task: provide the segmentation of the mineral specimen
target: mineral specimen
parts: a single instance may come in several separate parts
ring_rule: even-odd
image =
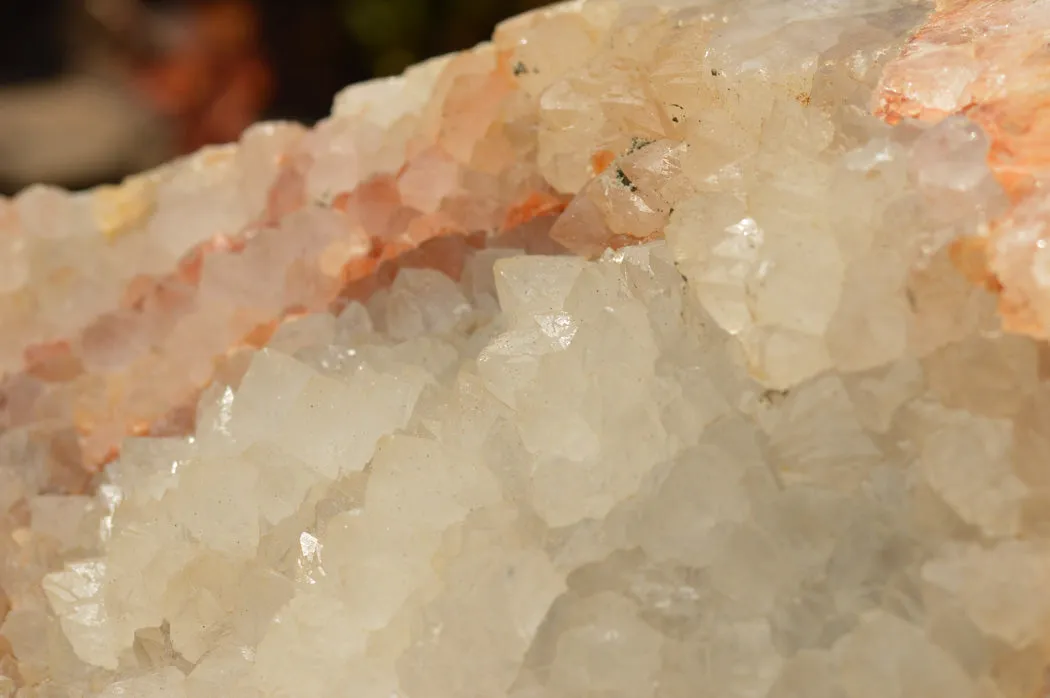
[[[987,133],[991,141],[988,162],[1016,209],[993,223],[991,233],[953,243],[962,269],[1000,295],[999,303],[1006,328],[1046,339],[1050,322],[1050,279],[1046,274],[1047,256],[1047,173],[1050,169],[1050,117],[1047,110],[1047,77],[1050,73],[1046,39],[1050,26],[1050,4],[1025,0],[978,0],[967,2],[941,2],[927,24],[909,42],[901,57],[884,72],[877,112],[892,121],[905,117],[936,121],[954,113],[964,113]]]
[[[1049,6],[1028,0],[957,0],[934,7],[906,0],[579,0],[529,14],[498,26],[492,43],[416,67],[402,77],[348,88],[316,129],[261,124],[241,141],[110,188],[73,196],[39,186],[4,204],[0,416],[0,697],[361,698],[620,698],[1039,698],[1050,666],[1050,389],[1043,326],[1046,199],[1041,162]]]

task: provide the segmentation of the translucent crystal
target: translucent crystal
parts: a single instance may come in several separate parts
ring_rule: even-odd
[[[0,696],[236,698],[573,698],[586,695],[673,698],[1031,698],[1045,694],[1050,636],[1050,420],[1046,336],[1045,38],[1050,12],[1023,0],[926,4],[902,0],[574,0],[501,23],[492,42],[338,94],[331,116],[312,128],[262,123],[234,144],[204,151],[119,185],[78,194],[34,186],[0,209]]]

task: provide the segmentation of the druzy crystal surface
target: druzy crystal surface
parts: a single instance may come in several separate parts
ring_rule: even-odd
[[[314,128],[263,123],[230,147],[209,150],[113,187],[74,195],[37,186],[0,205],[0,692],[2,698],[640,698],[1041,698],[1050,666],[1050,361],[1045,342],[1050,294],[1047,170],[1050,3],[1028,0],[578,0],[504,22],[489,43],[338,94],[332,116]]]

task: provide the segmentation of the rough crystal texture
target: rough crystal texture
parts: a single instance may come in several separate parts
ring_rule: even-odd
[[[402,77],[347,88],[317,129],[262,125],[241,142],[110,189],[71,197],[37,187],[6,204],[0,316],[5,324],[0,434],[0,697],[359,698],[639,698],[1032,698],[1045,695],[1050,643],[1050,392],[1044,343],[1001,329],[1004,286],[984,278],[984,239],[1040,202],[1038,186],[1020,198],[1004,178],[999,135],[965,107],[982,69],[1005,101],[1031,82],[1041,3],[962,1],[935,8],[902,0],[576,0],[503,23],[489,45],[418,66]],[[110,461],[90,484],[70,463]],[[1000,18],[997,31],[969,32],[973,16]],[[1007,109],[1013,134],[1036,122]]]
[[[124,435],[174,435],[193,428],[193,402],[237,347],[263,345],[280,321],[299,312],[325,310],[354,293],[355,284],[383,263],[431,238],[485,231],[506,232],[558,212],[564,205],[535,167],[535,102],[524,101],[508,60],[510,50],[487,45],[469,53],[430,63],[394,80],[352,87],[337,97],[334,114],[310,132],[293,124],[262,124],[248,131],[237,145],[208,150],[115,187],[71,196],[47,187],[32,187],[11,201],[0,201],[0,421],[0,430],[25,429],[48,446],[68,443],[56,467],[94,470],[113,458]],[[389,93],[403,96],[391,104]]]
[[[1050,56],[1045,45],[1050,26],[1050,4],[1025,0],[940,0],[930,21],[910,40],[900,59],[885,72],[878,94],[878,112],[894,122],[904,117],[934,122],[962,112],[992,140],[988,162],[1015,206],[986,229],[953,244],[958,265],[975,281],[996,292],[1006,328],[1044,339],[1050,335],[1050,278],[1046,248],[1050,239],[1050,199],[1048,195],[1050,164],[1050,112],[1047,107],[1047,77],[1050,73]],[[950,176],[965,188],[965,172],[954,172]]]

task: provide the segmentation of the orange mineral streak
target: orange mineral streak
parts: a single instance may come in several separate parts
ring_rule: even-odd
[[[275,319],[258,325],[246,334],[241,340],[241,344],[256,348],[261,348],[267,343],[276,331],[280,324],[280,319]],[[298,313],[289,313],[290,317]]]
[[[1047,339],[1050,316],[1050,288],[1035,274],[1036,261],[1050,242],[1050,91],[1050,52],[1046,49],[1050,30],[1050,3],[1027,0],[941,0],[926,24],[913,35],[899,57],[886,68],[876,98],[876,113],[892,124],[906,118],[935,122],[962,113],[983,129],[990,141],[988,164],[1014,206],[992,225],[986,240],[957,242],[951,256],[960,270],[972,281],[999,294],[999,308],[1006,330]]]
[[[533,192],[524,201],[510,208],[500,230],[507,231],[513,229],[537,218],[558,214],[565,210],[569,200],[544,192]]]
[[[84,370],[80,360],[76,357],[67,341],[56,341],[47,343],[34,345],[27,348],[24,353],[24,363],[29,374],[46,382],[61,382],[71,380],[80,374]]]
[[[600,174],[608,168],[616,158],[616,154],[609,150],[604,149],[596,152],[591,156],[590,162],[592,171],[594,175]]]
[[[975,285],[982,287],[993,293],[1001,292],[1002,288],[997,278],[989,272],[988,265],[989,248],[987,238],[977,237],[965,237],[953,241],[949,250],[950,258],[957,269],[962,273],[965,278]]]

